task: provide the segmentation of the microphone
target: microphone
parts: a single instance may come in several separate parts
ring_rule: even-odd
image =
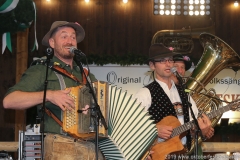
[[[47,62],[46,60],[47,64],[48,66],[50,62],[50,60],[52,57],[53,53],[53,49],[50,47],[48,47],[45,52],[47,56],[46,55],[47,59]]]
[[[46,50],[46,52],[47,56],[48,56],[52,55],[53,49],[50,47],[49,46]]]
[[[181,85],[183,84],[182,76],[178,73],[176,68],[174,66],[172,69],[171,67],[171,72],[176,76],[178,80]]]
[[[72,46],[71,48],[70,46],[70,53],[81,56],[85,57],[86,55],[80,50]]]

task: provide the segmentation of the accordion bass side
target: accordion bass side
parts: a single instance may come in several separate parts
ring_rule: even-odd
[[[108,126],[106,131],[100,121],[99,134],[101,137],[98,144],[101,151],[106,159],[113,159],[120,160],[124,159],[128,160],[139,159],[143,158],[157,137],[157,131],[156,126],[148,113],[144,109],[136,100],[132,98],[132,95],[127,95],[127,91],[122,91],[122,89],[115,86],[109,85],[105,82],[98,81],[94,83],[94,88],[99,106]],[[87,115],[83,114],[78,114],[76,110],[81,109],[87,104],[90,105],[90,108],[93,108],[95,104],[93,103],[92,98],[87,87],[83,86],[79,86],[72,89],[70,95],[76,98],[76,106],[75,113],[71,113],[68,111],[63,112],[63,130],[73,135],[76,135],[80,138],[92,138],[93,143],[95,134],[93,128],[93,122],[91,116],[92,109],[88,110],[90,111]]]
[[[83,86],[72,87],[69,95],[74,98],[75,102],[75,110],[73,111],[66,111],[62,112],[63,122],[63,127],[62,125],[63,131],[64,131],[77,138],[84,138],[82,139],[94,138],[95,133],[94,124],[94,119],[90,116],[94,113],[93,109],[88,109],[88,114],[78,113],[78,111],[83,109],[86,105],[88,105],[92,108],[96,105],[93,100],[90,91],[90,89],[85,85]],[[108,85],[106,82],[98,81],[97,81],[93,83],[93,89],[94,89],[98,104],[105,119],[107,123],[107,120],[108,116],[107,116],[108,94]],[[100,121],[99,130],[99,135],[102,136],[107,136],[107,132],[101,123]]]

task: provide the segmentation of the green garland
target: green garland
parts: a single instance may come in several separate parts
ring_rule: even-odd
[[[112,63],[113,64],[120,64],[121,66],[138,65],[144,65],[148,64],[148,60],[147,62],[148,56],[144,55],[131,54],[119,55],[111,55],[105,54],[101,55],[97,54],[91,54],[87,56],[88,60],[88,64],[94,64],[102,66],[106,64]],[[85,64],[86,64],[86,62],[82,62]]]
[[[88,61],[88,65],[89,64],[94,64],[102,66],[108,64],[118,64],[122,66],[137,65],[148,65],[148,56],[146,55],[141,55],[129,53],[127,54],[121,55],[117,55],[99,54],[91,54],[87,55]],[[195,65],[199,62],[198,61],[197,59],[193,59],[192,61]],[[87,63],[87,62],[82,62],[85,64]]]
[[[30,22],[34,20],[35,10],[34,12],[33,1],[31,0],[19,0],[18,4],[14,10],[4,13],[0,13],[0,23],[1,21],[0,30],[0,34],[2,34],[6,32],[15,32],[22,31],[29,27],[30,26]],[[6,0],[0,0],[0,6],[5,3]]]

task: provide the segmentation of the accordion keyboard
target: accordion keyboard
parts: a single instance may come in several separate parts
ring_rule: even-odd
[[[77,124],[76,117],[77,112],[73,111],[70,111],[69,110],[65,111],[66,113],[66,127],[67,129],[72,127]],[[70,93],[69,96],[71,96],[74,100],[76,104],[76,96]]]
[[[72,127],[72,126],[76,125],[76,112],[72,112],[68,110],[65,112],[67,112],[66,115],[66,127],[67,129]]]
[[[87,114],[83,114],[78,112],[78,111],[83,109],[87,105],[91,106],[91,108],[95,106],[92,99],[92,94],[91,96],[89,88],[85,85],[79,85],[81,86],[73,87],[72,86],[71,91],[69,94],[74,100],[75,105],[75,109],[70,111],[68,110],[62,112],[63,121],[63,125],[62,127],[64,132],[66,132],[76,138],[89,139],[91,139],[95,137],[95,133],[94,129],[91,129],[91,125],[93,122],[91,114],[94,110],[92,109],[89,109]],[[97,100],[104,117],[107,121],[107,94],[108,84],[105,82],[97,81],[93,83],[93,87],[96,93]],[[107,132],[102,125],[100,121],[99,132],[100,136],[107,136]]]

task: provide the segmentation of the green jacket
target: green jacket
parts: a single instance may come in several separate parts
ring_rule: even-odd
[[[46,65],[38,64],[32,66],[28,68],[22,76],[19,82],[8,90],[7,94],[8,94],[14,91],[35,92],[44,90],[44,88],[46,77]],[[58,65],[66,70],[70,73],[77,77],[81,82],[82,80],[82,76],[79,68],[75,62],[73,64],[73,69],[71,69],[69,65],[67,65],[60,60],[54,56],[51,61],[52,62],[57,62]],[[61,89],[60,85],[59,80],[55,73],[52,69],[48,69],[48,76],[47,78],[48,82],[47,86],[47,90],[59,90]],[[45,127],[44,131],[46,132],[55,133],[60,133],[60,126],[51,118],[47,115],[45,113]],[[61,120],[61,109],[57,106],[49,102],[45,102],[45,106],[49,109]],[[74,87],[82,84],[80,84],[70,78],[66,76],[63,76],[67,89],[69,87]],[[91,74],[90,73],[90,78],[92,81],[96,81],[95,75]],[[41,104],[37,106],[38,110],[39,117],[41,117],[39,110],[40,109],[42,105]]]

